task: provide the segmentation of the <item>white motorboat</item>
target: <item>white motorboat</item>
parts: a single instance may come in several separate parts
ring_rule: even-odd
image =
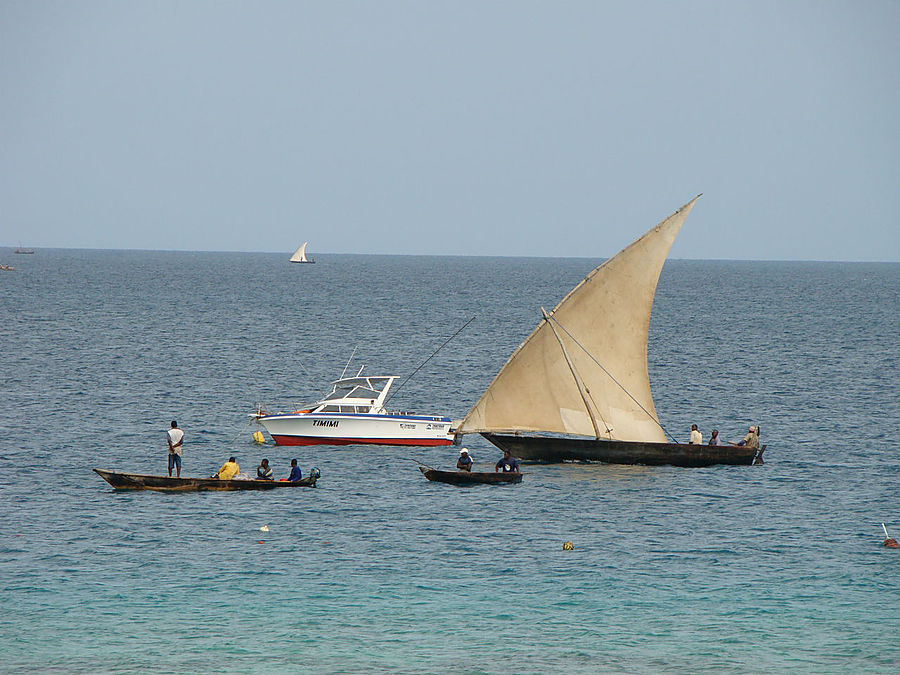
[[[362,444],[419,446],[433,446],[450,445],[453,441],[450,418],[443,416],[414,414],[407,412],[390,412],[384,408],[388,392],[396,376],[358,376],[333,381],[331,393],[309,408],[288,412],[270,414],[261,410],[252,415],[269,433],[277,445],[339,445]]]

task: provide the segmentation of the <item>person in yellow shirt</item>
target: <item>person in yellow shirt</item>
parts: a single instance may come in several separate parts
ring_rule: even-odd
[[[213,475],[213,478],[217,478],[220,480],[231,480],[240,470],[239,466],[236,462],[235,457],[230,457],[228,461],[224,463],[217,473]]]

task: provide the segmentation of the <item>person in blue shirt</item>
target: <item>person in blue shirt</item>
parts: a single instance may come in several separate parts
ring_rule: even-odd
[[[467,448],[463,447],[460,451],[460,456],[457,462],[456,466],[458,470],[464,471],[471,472],[473,463],[473,459],[469,454]]]
[[[520,473],[518,461],[513,457],[511,455],[509,449],[503,449],[503,458],[496,463],[495,472],[501,471],[505,473]]]
[[[291,472],[287,480],[294,482],[301,480],[302,476],[301,470],[297,464],[297,459],[291,459]]]

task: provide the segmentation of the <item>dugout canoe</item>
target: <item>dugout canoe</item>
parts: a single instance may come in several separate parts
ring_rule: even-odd
[[[117,490],[146,490],[170,492],[217,491],[253,490],[268,490],[301,487],[315,487],[318,476],[314,474],[298,481],[242,480],[221,480],[214,478],[193,478],[135,474],[113,472],[94,468],[93,470]]]
[[[487,484],[503,484],[520,483],[522,479],[522,473],[482,472],[450,471],[437,470],[421,466],[418,468],[429,481],[458,485]]]

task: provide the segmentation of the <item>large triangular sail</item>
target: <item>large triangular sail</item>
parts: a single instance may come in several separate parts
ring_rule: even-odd
[[[304,242],[294,253],[290,258],[290,262],[309,262],[309,261],[306,255],[306,248],[309,242]]]
[[[593,271],[568,294],[515,351],[458,428],[457,433],[492,432],[544,432],[588,436],[614,440],[646,442],[666,442],[665,434],[658,422],[650,388],[647,360],[648,335],[650,316],[659,275],[674,239],[699,195]]]

